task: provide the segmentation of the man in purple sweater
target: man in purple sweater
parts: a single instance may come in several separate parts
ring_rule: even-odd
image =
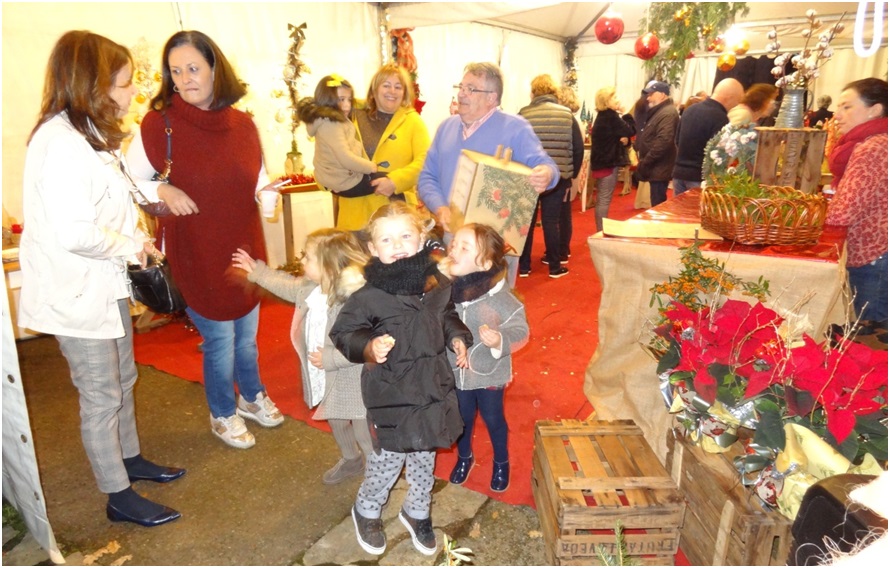
[[[449,206],[453,179],[458,159],[463,148],[494,156],[499,145],[512,150],[512,160],[533,168],[528,180],[539,194],[554,187],[561,175],[556,164],[544,150],[540,141],[528,121],[519,116],[498,111],[503,91],[503,81],[500,69],[492,63],[472,63],[466,66],[462,81],[458,86],[458,114],[450,117],[441,123],[429,149],[418,182],[418,196],[446,230],[450,228],[451,212]],[[509,256],[508,261],[510,283],[514,284],[518,268],[517,257]]]

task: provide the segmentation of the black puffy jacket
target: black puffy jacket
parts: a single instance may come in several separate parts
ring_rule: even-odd
[[[362,375],[362,396],[381,448],[395,452],[424,451],[451,446],[463,430],[455,389],[455,381],[446,353],[454,338],[461,338],[468,347],[472,344],[472,335],[459,318],[452,303],[450,282],[432,263],[427,271],[428,289],[421,295],[405,295],[391,294],[369,283],[357,291],[346,301],[330,333],[333,342],[346,358],[357,363],[366,363]],[[373,338],[389,333],[396,341],[385,362],[381,364],[364,361],[364,351],[367,344]]]

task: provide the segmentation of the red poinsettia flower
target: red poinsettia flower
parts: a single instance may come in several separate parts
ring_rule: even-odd
[[[697,394],[704,400],[711,404],[715,403],[717,392],[717,383],[715,379],[708,371],[706,366],[698,369],[693,379],[693,383]]]

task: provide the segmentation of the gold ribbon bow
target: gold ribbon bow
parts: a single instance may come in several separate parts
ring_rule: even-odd
[[[330,74],[331,79],[326,82],[326,87],[338,87],[342,86],[343,82],[345,80],[342,76],[335,74]]]

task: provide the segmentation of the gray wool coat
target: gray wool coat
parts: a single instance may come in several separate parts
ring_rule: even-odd
[[[361,374],[363,365],[350,362],[334,346],[329,336],[330,329],[336,320],[342,305],[328,306],[324,346],[322,352],[322,359],[325,372],[325,393],[312,419],[317,420],[341,419],[346,420],[366,418],[366,412],[361,393]],[[296,304],[290,332],[292,342],[300,358],[303,390],[305,403],[310,406],[308,362],[304,332],[308,307],[305,301],[317,284],[305,278],[298,278],[282,271],[272,269],[261,261],[257,261],[257,267],[248,275],[248,279],[283,299]],[[364,285],[364,279],[358,270],[349,267],[341,273],[338,286],[351,292]]]
[[[455,375],[456,387],[461,390],[471,390],[492,387],[502,387],[512,380],[512,354],[528,343],[529,331],[524,305],[517,299],[506,285],[504,280],[500,280],[489,292],[474,300],[455,304],[456,311],[461,319],[473,334],[473,345],[468,349],[469,369],[457,368],[455,355],[449,351],[449,360]],[[485,324],[502,334],[502,350],[497,354],[482,342],[479,336],[479,327]]]

